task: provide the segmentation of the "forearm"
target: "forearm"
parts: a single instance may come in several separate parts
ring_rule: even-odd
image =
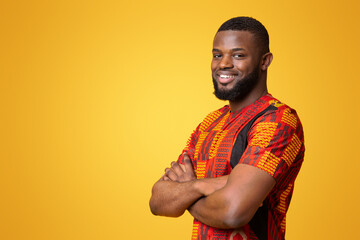
[[[203,196],[203,195],[199,190],[196,184],[197,180],[185,182],[180,183],[178,182],[159,180],[153,187],[152,191],[152,195],[150,201],[150,208],[153,214],[156,215],[175,217],[181,216],[185,211],[190,206],[197,200]]]
[[[235,228],[235,226],[230,215],[231,211],[231,201],[226,197],[224,195],[223,191],[219,191],[214,193],[206,197],[200,199],[191,206],[188,210],[192,216],[201,222],[207,225],[218,228],[225,229]],[[238,227],[239,223],[236,223],[236,227]]]
[[[257,210],[276,183],[275,182],[274,178],[266,172],[255,167],[243,164],[241,164],[234,168],[231,174],[230,174],[224,187],[201,199],[192,205],[188,210],[195,218],[207,225],[224,229],[232,229],[241,227],[247,224],[252,218]]]

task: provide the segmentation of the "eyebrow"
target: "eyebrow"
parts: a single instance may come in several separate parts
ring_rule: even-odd
[[[230,50],[234,51],[242,51],[246,49],[243,48],[234,48]],[[221,52],[221,50],[214,48],[211,50],[214,52]]]
[[[244,48],[233,48],[232,51],[239,51],[246,50]]]

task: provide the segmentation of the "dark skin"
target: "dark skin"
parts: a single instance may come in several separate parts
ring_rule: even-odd
[[[264,171],[252,166],[244,164],[238,164],[229,175],[217,178],[196,179],[195,173],[189,157],[185,153],[184,158],[185,165],[181,165],[175,162],[171,162],[171,167],[166,169],[165,173],[159,181],[155,183],[150,201],[150,207],[153,214],[158,215],[176,217],[180,216],[187,210],[198,220],[210,226],[225,229],[239,228],[247,224],[255,213],[275,184],[274,178]],[[256,85],[245,98],[237,101],[228,101],[232,112],[238,111],[252,103],[267,93],[266,81],[267,69],[272,60],[272,53],[262,53],[252,33],[245,31],[223,31],[217,33],[214,39],[213,50],[213,58],[211,66],[213,75],[221,89],[231,89],[236,81],[240,81],[251,72],[255,70],[259,72],[259,78]]]
[[[192,165],[190,159],[186,153],[184,153],[184,165],[173,162],[171,164],[171,168],[166,168],[165,173],[160,180],[155,183],[152,190],[152,196],[150,200],[150,207],[153,214],[157,215],[173,217],[179,217],[196,201],[205,196],[209,195],[225,186],[228,176],[217,178],[197,179]]]
[[[231,89],[237,81],[241,81],[242,78],[253,71],[259,63],[259,67],[257,70],[259,74],[259,78],[257,84],[249,93],[245,98],[238,101],[228,101],[232,112],[238,111],[254,102],[259,98],[267,94],[267,87],[266,83],[267,73],[267,69],[271,62],[273,57],[271,52],[263,54],[262,55],[261,48],[257,46],[257,42],[252,33],[245,31],[223,31],[217,33],[214,39],[213,48],[213,58],[211,66],[213,77],[217,80],[219,89]],[[219,76],[220,74],[235,75],[233,80],[225,84],[221,84]]]

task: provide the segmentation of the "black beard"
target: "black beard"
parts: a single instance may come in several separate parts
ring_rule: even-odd
[[[234,101],[239,100],[243,100],[253,89],[258,82],[259,75],[258,72],[258,68],[255,68],[255,70],[245,77],[236,83],[234,87],[232,89],[226,90],[219,89],[218,84],[213,75],[213,82],[215,91],[214,92],[215,96],[219,99],[224,100]]]

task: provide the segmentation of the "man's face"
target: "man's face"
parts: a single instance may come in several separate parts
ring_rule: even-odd
[[[214,88],[215,88],[215,95],[220,99],[234,101],[243,99],[248,95],[258,82],[260,56],[259,52],[260,52],[252,33],[245,31],[221,31],[216,34],[213,45],[213,57],[211,65]]]

